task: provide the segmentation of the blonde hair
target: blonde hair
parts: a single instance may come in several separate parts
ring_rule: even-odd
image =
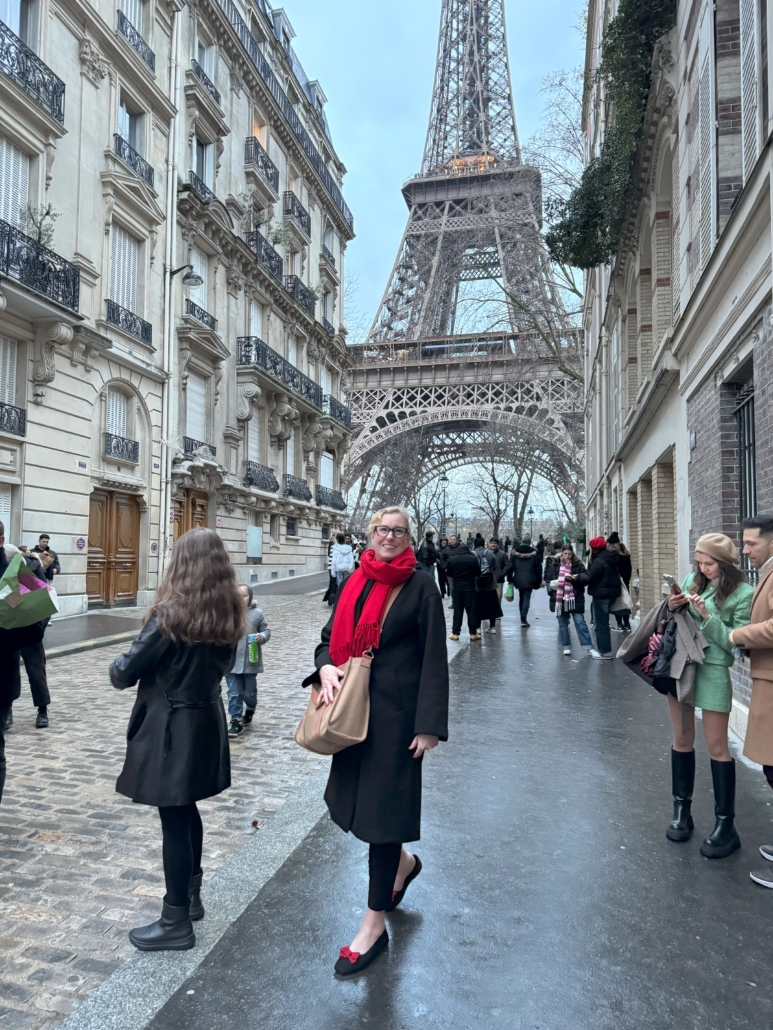
[[[409,513],[406,508],[399,506],[388,506],[379,510],[372,515],[368,525],[368,534],[371,536],[376,526],[381,524],[385,515],[399,515],[405,520],[410,536],[415,536]]]

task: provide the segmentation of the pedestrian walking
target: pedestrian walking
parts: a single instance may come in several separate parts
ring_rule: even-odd
[[[592,649],[592,639],[584,617],[585,607],[585,592],[589,579],[587,569],[575,554],[571,545],[566,544],[558,555],[547,559],[545,564],[544,579],[548,589],[550,610],[556,614],[558,619],[560,642],[565,656],[571,656],[571,641],[569,629],[570,618],[574,625],[580,645],[586,652]]]
[[[749,655],[752,689],[747,730],[744,745],[744,754],[753,761],[761,764],[768,783],[773,788],[773,650],[773,515],[761,515],[746,520],[742,523],[743,550],[753,568],[759,569],[759,581],[753,596],[749,625],[732,629],[727,639],[733,645]],[[749,873],[753,881],[768,888],[773,887],[773,865]],[[769,863],[773,863],[773,845],[763,843],[759,852]]]
[[[626,593],[630,591],[632,572],[632,562],[630,553],[620,538],[618,532],[613,532],[607,539],[607,545],[618,553],[618,571],[626,589]],[[622,632],[631,630],[630,622],[631,608],[617,608],[613,606],[612,611],[616,621],[618,631]]]
[[[332,552],[335,545],[335,539],[330,539],[328,546],[327,566],[329,577],[328,586],[323,597],[322,602],[332,607],[334,602],[337,586],[336,576],[332,573]]]
[[[494,578],[496,593],[501,612],[501,604],[508,563],[506,556],[499,546],[499,540],[493,536],[489,542],[489,551],[486,556]],[[487,632],[496,634],[496,619],[490,619],[490,624]],[[497,618],[502,618],[501,614]]]
[[[422,543],[416,552],[416,558],[421,570],[433,578],[434,582],[434,571],[437,560],[437,551],[434,542],[434,535],[433,531],[427,531]]]
[[[540,534],[536,543],[535,548],[540,563],[540,567],[542,567],[546,545],[546,542],[543,534]]]
[[[262,648],[270,640],[271,632],[263,612],[254,600],[252,587],[242,584],[239,588],[245,604],[246,632],[237,646],[236,654],[233,666],[226,676],[230,722],[228,733],[229,738],[235,738],[242,734],[245,727],[251,724],[257,704],[257,675],[264,672],[262,653]]]
[[[348,576],[352,574],[354,570],[354,560],[353,551],[351,545],[346,543],[344,534],[340,533],[336,535],[336,543],[333,547],[332,551],[331,566],[331,573],[336,579],[336,589],[340,590],[341,586]]]
[[[481,640],[479,629],[481,621],[477,614],[476,580],[480,575],[480,566],[476,555],[463,544],[453,544],[454,537],[452,536],[445,565],[452,584],[452,606],[453,610],[451,640],[458,640],[461,633],[463,619],[466,612],[470,640]]]
[[[442,559],[445,550],[449,544],[448,538],[444,536],[440,536],[438,543],[437,566],[438,585],[440,590],[441,597],[451,596],[451,589]]]
[[[340,594],[315,655],[322,704],[332,703],[349,657],[360,657],[369,646],[375,653],[370,672],[370,716],[366,740],[334,754],[325,799],[334,823],[369,845],[369,901],[361,927],[349,945],[341,949],[334,970],[341,975],[355,974],[368,965],[389,943],[384,916],[401,904],[409,885],[423,869],[419,857],[408,852],[403,845],[419,839],[423,756],[447,737],[448,677],[444,615],[439,592],[427,576],[414,573],[415,557],[410,548],[410,520],[406,509],[390,506],[375,513],[369,524],[371,548],[364,553],[360,570],[351,577]],[[381,619],[395,587],[401,587],[381,627]]]
[[[596,637],[596,648],[589,651],[590,656],[597,660],[613,660],[609,620],[611,604],[621,595],[622,586],[619,571],[619,557],[616,551],[608,548],[606,540],[602,537],[597,537],[590,540],[591,559],[588,568],[588,593],[593,598],[592,607],[592,620]]]
[[[506,536],[504,544],[504,551],[506,555],[509,554],[510,549],[512,542],[508,536]]]
[[[59,574],[61,570],[59,559],[57,554],[50,546],[50,536],[45,533],[39,536],[38,544],[31,549],[33,553],[39,555],[44,554],[49,556],[51,560],[45,569],[45,575],[46,579],[52,582],[55,576]]]
[[[468,547],[462,542],[458,536],[451,534],[447,546],[440,552],[439,557],[438,566],[442,566],[448,582],[449,594],[451,601],[449,608],[453,609],[454,605],[453,600],[453,582],[452,573],[449,564],[450,558],[459,553],[471,553]]]
[[[522,629],[529,627],[528,617],[533,589],[539,589],[542,580],[542,568],[529,536],[523,536],[521,544],[512,546],[509,565],[506,575],[507,580],[518,590],[519,598],[519,610]]]
[[[497,592],[497,585],[490,551],[483,542],[480,536],[481,543],[473,552],[478,561],[480,571],[475,583],[476,596],[475,601],[476,620],[479,627],[487,620],[490,622],[487,632],[496,634],[496,620],[502,618],[503,614]],[[478,629],[475,639],[480,639],[480,629]]]
[[[47,683],[45,648],[42,638],[20,649],[18,657],[24,665],[31,691],[33,703],[37,709],[35,724],[35,728],[47,728],[49,724],[49,716],[50,694]],[[47,552],[33,553],[24,544],[17,548],[7,544],[6,549],[9,558],[18,551],[21,555],[27,567],[37,578],[46,581],[49,568],[54,561],[54,556]],[[9,729],[13,724],[13,711],[12,706],[7,709],[4,728]],[[18,676],[14,690],[13,702],[21,697],[21,676]],[[44,633],[50,620],[47,619],[42,622]]]
[[[115,789],[137,803],[158,807],[163,837],[163,865],[166,889],[161,916],[156,922],[129,931],[130,942],[140,950],[185,950],[195,945],[192,922],[205,915],[201,901],[203,829],[196,802],[227,790],[231,781],[227,726],[220,685],[223,675],[233,667],[236,649],[245,632],[245,610],[236,575],[222,540],[213,530],[199,528],[188,531],[176,541],[168,569],[142,631],[128,653],[117,658],[109,668],[113,686],[123,690],[139,683],[137,698],[128,723],[126,759]]]

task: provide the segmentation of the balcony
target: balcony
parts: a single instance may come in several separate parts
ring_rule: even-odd
[[[308,486],[307,481],[286,473],[284,477],[285,484],[284,491],[284,496],[306,501],[312,501],[312,493]]]
[[[322,410],[322,388],[257,337],[237,338],[237,365],[242,366],[256,366],[262,369],[272,377],[319,410]]]
[[[335,337],[336,333],[334,326],[323,316],[321,319],[321,323],[324,329],[328,336],[332,338]]]
[[[38,56],[15,35],[7,25],[0,21],[0,68],[17,86],[34,100],[48,114],[60,124],[64,124],[64,106],[65,84],[42,62]]]
[[[333,255],[329,248],[323,243],[321,250],[321,254],[324,260],[331,266],[334,271],[336,270],[336,263]]]
[[[254,250],[258,262],[264,265],[271,275],[281,283],[283,275],[283,260],[279,254],[266,240],[258,230],[247,232],[246,237],[247,245]]]
[[[152,327],[150,323],[144,321],[137,315],[122,307],[115,302],[107,299],[107,322],[139,340],[148,346],[152,348]]]
[[[195,192],[203,203],[208,204],[217,199],[214,193],[206,184],[192,169],[189,173],[189,182]]]
[[[155,56],[153,52],[137,30],[126,17],[123,11],[119,9],[117,13],[118,17],[118,30],[124,37],[130,46],[153,72],[155,72]]]
[[[139,442],[118,436],[108,432],[104,432],[104,456],[113,460],[119,461],[131,464],[139,464]]]
[[[347,503],[340,492],[324,486],[317,486],[316,491],[316,501],[317,505],[341,511],[347,510]]]
[[[294,193],[290,191],[286,191],[283,196],[283,212],[285,216],[291,218],[300,230],[306,241],[310,243],[311,237],[311,220],[309,214]]]
[[[0,220],[0,275],[5,276],[71,310],[77,312],[79,304],[80,269],[6,222]]]
[[[26,436],[26,410],[12,405],[0,402],[0,432],[8,433],[22,437]]]
[[[276,493],[279,489],[279,484],[272,469],[255,462],[247,461],[245,464],[245,473],[244,484],[247,486],[254,486],[259,489],[271,493]]]
[[[305,286],[299,277],[294,275],[284,276],[284,285],[286,290],[301,307],[313,318],[315,317],[316,297],[312,290]]]
[[[202,450],[209,452],[209,455],[203,455],[213,461],[216,459],[216,448],[204,442],[193,439],[189,437],[185,436],[183,442],[184,453],[191,456],[195,455]]]
[[[274,194],[278,197],[279,187],[279,173],[278,169],[271,160],[263,147],[256,137],[248,137],[245,142],[245,165],[247,169],[255,169],[264,182],[270,187]]]
[[[194,74],[202,83],[206,90],[216,103],[220,106],[221,102],[221,95],[199,63],[194,58],[192,61],[192,69]]]
[[[186,313],[193,317],[213,331],[217,331],[217,327],[218,323],[216,319],[203,309],[188,299],[186,299]]]
[[[350,430],[352,426],[351,414],[350,409],[343,404],[331,395],[325,394],[323,400],[323,412],[334,419]]]
[[[114,135],[116,156],[125,164],[140,178],[152,188],[154,187],[154,169],[145,160],[125,139],[116,133]]]

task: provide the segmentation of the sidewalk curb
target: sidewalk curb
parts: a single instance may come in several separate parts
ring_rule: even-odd
[[[59,646],[45,650],[46,660],[76,654],[112,645],[137,638],[139,632],[138,628],[124,632]]]

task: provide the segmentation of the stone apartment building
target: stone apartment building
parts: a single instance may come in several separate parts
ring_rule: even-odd
[[[324,569],[329,535],[344,518],[339,472],[351,428],[342,392],[347,367],[342,284],[346,245],[353,237],[353,219],[340,190],[345,171],[331,140],[321,85],[309,81],[292,47],[293,29],[286,13],[258,0],[0,0],[0,517],[12,542],[34,544],[40,532],[49,532],[63,568],[57,582],[63,615],[98,607],[149,602],[175,539],[192,526],[210,526],[220,532],[245,583]]]
[[[646,611],[661,593],[663,573],[684,576],[690,569],[694,541],[704,532],[720,530],[739,542],[741,518],[773,509],[773,478],[767,474],[773,454],[773,351],[771,317],[771,85],[768,62],[772,40],[766,0],[679,0],[676,26],[670,33],[670,60],[656,61],[637,166],[639,204],[630,214],[623,242],[611,264],[587,271],[585,296],[587,477],[589,536],[618,530],[632,551],[634,568],[639,570],[641,609]],[[603,30],[615,13],[615,2],[590,1],[585,68],[591,82],[598,63]],[[583,114],[588,159],[599,152],[606,112],[601,88],[594,86],[586,97]],[[736,727],[743,734],[748,685],[743,669],[736,669]]]

